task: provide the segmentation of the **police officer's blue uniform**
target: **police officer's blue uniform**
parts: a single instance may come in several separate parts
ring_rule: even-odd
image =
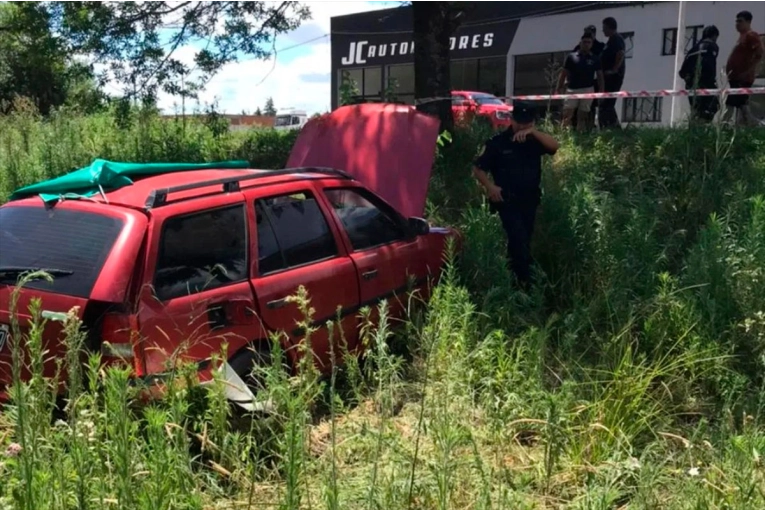
[[[541,197],[541,174],[542,156],[555,153],[547,149],[533,136],[527,136],[524,142],[513,141],[513,129],[509,128],[488,139],[474,163],[477,168],[491,175],[495,185],[502,189],[502,202],[491,202],[491,209],[499,215],[508,238],[507,253],[511,268],[520,284],[526,287],[530,283],[531,271],[531,257],[530,248],[536,213]],[[525,106],[515,106],[514,117],[527,116],[533,120],[532,110]]]

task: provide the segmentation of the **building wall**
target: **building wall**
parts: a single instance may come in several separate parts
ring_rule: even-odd
[[[487,2],[478,3],[470,18],[465,20],[455,35],[455,47],[451,53],[453,88],[462,88],[469,80],[463,79],[472,75],[475,89],[501,95],[551,93],[550,80],[557,81],[557,70],[547,64],[562,61],[578,42],[585,26],[593,24],[598,28],[598,38],[603,41],[602,18],[612,16],[619,22],[619,33],[633,33],[626,42],[631,55],[626,62],[627,68],[623,90],[651,90],[673,88],[675,55],[662,55],[665,29],[676,29],[679,2]],[[411,6],[331,18],[332,71],[332,107],[337,107],[339,100],[340,75],[349,70],[355,79],[368,81],[366,88],[360,83],[361,93],[373,100],[382,100],[389,77],[396,78],[407,89],[399,91],[399,99],[411,103],[414,98],[413,54]],[[753,12],[753,29],[765,34],[765,2],[726,1],[708,2],[686,2],[686,28],[716,24],[720,31],[718,68],[723,67],[738,35],[734,27],[735,14],[743,9]],[[633,113],[640,113],[647,125],[668,123],[671,116],[671,97],[655,100],[641,99],[627,103]],[[616,101],[619,118],[628,121],[624,116],[625,99]],[[687,98],[679,98],[683,116],[689,111]],[[753,96],[753,103],[761,103],[765,116],[765,96]],[[765,86],[765,75],[757,83]],[[560,109],[560,101],[553,106]],[[387,53],[381,57],[381,48]]]
[[[673,88],[675,55],[662,55],[664,29],[677,28],[679,2],[662,2],[611,8],[524,19],[520,22],[508,54],[506,95],[511,96],[514,92],[516,57],[520,55],[569,51],[577,44],[585,26],[593,24],[598,28],[597,38],[603,42],[602,19],[611,15],[617,20],[619,33],[634,32],[632,58],[626,59],[626,74],[622,90],[652,90]],[[723,68],[738,36],[734,26],[735,14],[743,9],[753,13],[753,30],[765,34],[765,2],[728,1],[724,2],[686,2],[686,27],[715,25],[720,30],[718,68]],[[661,124],[669,123],[671,115],[671,98],[663,98],[661,105]],[[623,98],[617,101],[617,113],[624,122]],[[689,112],[687,98],[680,98],[683,116]],[[718,86],[724,86],[722,80],[718,78]],[[759,83],[765,83],[765,79],[759,79]]]
[[[338,105],[341,76],[346,71],[357,84],[363,100],[381,100],[392,77],[399,82],[398,98],[407,102],[414,102],[414,49],[412,29],[412,7],[403,6],[396,8],[335,17],[331,18],[331,54],[332,70],[331,79],[332,95],[331,102],[333,109]],[[473,2],[452,39],[451,53],[453,84],[456,88],[470,88],[502,95],[505,89],[506,57],[513,41],[518,24],[523,17],[578,10],[591,10],[594,4],[590,2]],[[608,5],[617,2],[601,2]]]

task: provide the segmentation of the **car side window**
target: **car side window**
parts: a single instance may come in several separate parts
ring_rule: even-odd
[[[325,194],[332,205],[348,235],[354,251],[362,250],[391,243],[406,238],[406,230],[400,218],[372,195],[356,189],[345,188],[343,189],[326,189]]]
[[[237,205],[167,219],[163,226],[154,281],[155,292],[160,301],[196,293],[247,280],[248,240],[246,224],[246,213],[243,205]]]
[[[339,254],[338,248],[331,230],[314,196],[309,191],[267,198],[257,200],[255,204],[258,239],[258,272],[261,276],[283,270],[332,258]]]

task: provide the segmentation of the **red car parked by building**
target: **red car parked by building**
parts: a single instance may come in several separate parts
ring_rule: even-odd
[[[340,108],[333,113],[310,121],[300,134],[285,170],[252,170],[245,162],[206,169],[181,164],[166,168],[99,161],[79,172],[91,189],[76,184],[77,173],[21,189],[0,210],[0,402],[7,400],[11,380],[10,301],[18,276],[27,270],[47,269],[55,281],[35,280],[21,290],[16,315],[24,332],[30,327],[29,305],[35,297],[42,300],[43,317],[49,320],[43,338],[49,354],[44,373],[51,377],[64,351],[60,341],[62,318],[75,307],[88,331],[88,349],[101,350],[108,360],[124,359],[132,366],[136,379],[160,380],[177,360],[198,364],[202,379],[209,379],[211,357],[228,343],[227,372],[236,383],[247,375],[260,352],[268,351],[270,333],[285,332],[283,345],[294,368],[303,334],[296,324],[304,319],[289,298],[303,285],[315,310],[312,348],[320,370],[329,370],[329,334],[325,322],[338,316],[348,349],[359,352],[359,308],[388,299],[392,317],[402,317],[408,289],[419,289],[425,299],[440,274],[447,239],[457,234],[450,229],[431,226],[422,218],[438,132],[438,120],[402,105],[367,104]]]
[[[512,107],[493,95],[488,93],[471,91],[452,91],[452,109],[456,123],[471,123],[475,118],[488,123],[496,130],[501,129],[505,129],[512,124]]]

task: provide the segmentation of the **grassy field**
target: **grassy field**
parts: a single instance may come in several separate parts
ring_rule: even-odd
[[[504,265],[503,233],[497,218],[491,215],[468,169],[484,133],[473,131],[456,132],[453,146],[439,151],[430,192],[428,216],[459,227],[466,235],[465,251],[457,257],[448,253],[448,273],[427,307],[414,307],[406,324],[393,324],[384,313],[380,325],[363,329],[370,348],[362,363],[351,359],[324,381],[307,367],[297,380],[288,380],[276,365],[265,370],[277,413],[259,421],[231,414],[218,385],[207,391],[193,384],[193,375],[182,373],[165,400],[144,408],[136,403],[124,371],[98,372],[96,357],[72,374],[91,373],[89,385],[74,384],[67,413],[51,426],[51,383],[38,378],[14,388],[15,402],[0,415],[0,509],[247,509],[251,508],[392,509],[765,509],[765,197],[765,130],[737,131],[693,127],[673,130],[647,129],[588,136],[559,134],[563,148],[545,168],[544,190],[534,243],[540,283],[529,296],[515,291]],[[203,160],[243,158],[260,167],[283,166],[294,137],[269,131],[229,134],[212,118],[200,124],[140,116],[119,127],[109,115],[83,118],[62,114],[45,123],[28,113],[0,119],[0,202],[18,186],[89,163],[95,157],[122,160]],[[66,340],[72,354],[83,342],[73,321]],[[42,355],[38,334],[27,339],[37,361]],[[310,316],[309,296],[297,298]]]

